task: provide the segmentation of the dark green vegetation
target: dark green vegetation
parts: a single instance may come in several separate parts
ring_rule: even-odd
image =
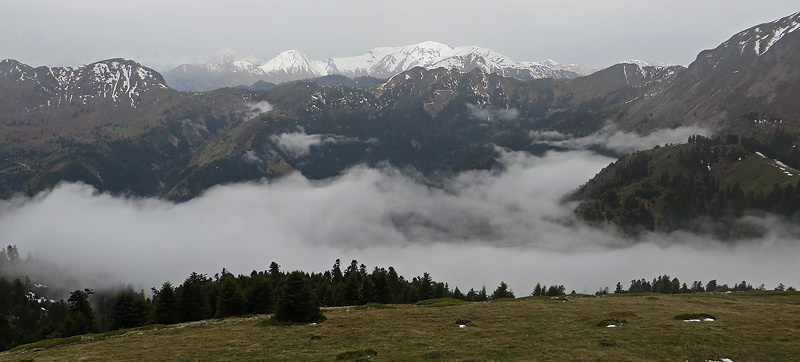
[[[326,319],[318,307],[363,306],[359,309],[386,309],[388,304],[412,304],[424,300],[423,305],[435,307],[510,297],[508,287],[504,282],[490,298],[483,287],[480,292],[472,290],[463,295],[457,287],[452,291],[446,283],[434,281],[428,273],[408,280],[397,274],[394,268],[374,268],[371,272],[354,260],[343,272],[337,259],[332,269],[323,273],[282,272],[277,263],[271,263],[268,270],[254,271],[249,275],[233,275],[225,270],[211,278],[203,274],[191,273],[177,288],[167,281],[158,289],[152,287],[152,298],[147,298],[143,291],[138,293],[127,287],[121,290],[77,290],[70,292],[67,300],[53,301],[45,297],[56,292],[31,280],[23,271],[41,266],[33,261],[20,259],[16,247],[10,245],[0,253],[0,329],[5,331],[0,350],[40,340],[137,327],[149,324],[169,324],[235,316],[276,313],[272,319],[277,324],[322,322]]]
[[[585,219],[599,223],[608,222],[619,225],[630,234],[645,230],[671,231],[677,229],[686,229],[701,232],[711,232],[722,237],[758,236],[766,231],[756,226],[737,222],[745,214],[769,213],[783,215],[790,220],[799,221],[800,199],[800,170],[776,159],[800,161],[800,155],[787,135],[777,130],[767,144],[750,138],[739,141],[738,137],[732,136],[725,141],[718,139],[708,139],[701,136],[691,137],[688,144],[666,146],[628,155],[606,168],[573,195],[573,199],[585,200],[576,211]]]
[[[281,293],[276,311],[272,319],[279,323],[315,323],[324,321],[326,319],[316,302],[316,297],[313,293],[309,279],[302,271],[295,271],[286,276],[281,287]]]
[[[355,260],[342,272],[338,259],[331,269],[322,273],[282,272],[278,264],[273,262],[267,270],[236,276],[224,270],[212,278],[193,272],[175,288],[167,281],[159,289],[153,288],[151,298],[128,287],[121,290],[101,290],[83,289],[70,292],[67,300],[53,301],[46,297],[49,289],[16,272],[32,261],[20,261],[16,247],[8,246],[0,255],[0,332],[0,351],[45,339],[53,342],[39,342],[27,347],[77,342],[77,335],[117,335],[129,329],[152,325],[186,324],[209,319],[274,314],[264,325],[284,325],[320,323],[331,317],[331,313],[323,313],[320,307],[333,311],[360,311],[405,308],[400,305],[437,309],[468,305],[472,302],[517,302],[509,286],[503,281],[489,297],[484,286],[478,293],[473,289],[464,295],[458,288],[451,289],[446,283],[434,281],[429,274],[407,280],[390,267],[386,269],[376,267],[370,272]],[[716,280],[709,281],[705,287],[701,281],[694,281],[691,286],[663,274],[650,282],[645,279],[634,279],[626,291],[618,282],[613,295],[650,293],[695,295],[702,293],[746,292],[741,295],[764,296],[795,296],[797,291],[781,284],[773,291],[767,291],[763,284],[758,289],[743,281],[732,286],[719,285]],[[564,285],[542,286],[538,284],[528,298],[561,302],[589,296],[572,293],[566,295]],[[631,320],[639,314],[627,310],[615,311],[600,323],[616,320]],[[469,315],[462,315],[447,322],[470,326],[477,322]],[[608,295],[608,288],[597,292],[598,297]]]
[[[314,325],[273,326],[262,324],[264,316],[218,320],[126,330],[107,334],[92,334],[91,338],[54,340],[18,348],[0,355],[0,360],[18,361],[28,359],[37,360],[269,360],[292,361],[323,360],[439,360],[644,361],[700,361],[728,359],[735,361],[791,361],[800,353],[800,346],[796,342],[800,335],[800,293],[782,294],[774,292],[757,295],[749,292],[726,295],[707,293],[664,295],[635,294],[574,297],[565,302],[533,297],[505,302],[469,303],[441,308],[429,308],[400,305],[393,309],[373,309],[359,310],[331,309],[326,311],[327,321]],[[675,314],[708,313],[719,318],[714,322],[689,323],[674,319]],[[628,320],[615,328],[598,327],[596,323],[607,318]],[[456,320],[469,320],[462,329]]]

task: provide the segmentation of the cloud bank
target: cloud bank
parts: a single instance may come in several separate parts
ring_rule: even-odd
[[[360,139],[357,138],[331,134],[306,134],[304,130],[300,128],[299,132],[285,133],[277,135],[273,135],[269,138],[278,145],[280,149],[288,154],[292,157],[302,157],[308,155],[311,151],[311,147],[319,147],[328,144],[332,144],[354,142],[360,142]],[[370,139],[364,142],[371,143],[375,143],[378,139]]]
[[[346,262],[354,258],[371,266],[393,266],[407,278],[430,272],[434,278],[466,290],[486,285],[490,289],[505,280],[519,296],[529,294],[537,282],[566,284],[567,289],[590,293],[620,281],[626,286],[632,278],[651,278],[665,272],[686,282],[714,279],[730,284],[744,279],[756,285],[800,285],[797,274],[791,272],[800,254],[800,243],[776,223],[764,239],[724,243],[684,233],[645,235],[638,243],[612,231],[589,228],[573,218],[570,205],[562,205],[560,199],[613,160],[585,151],[551,152],[539,157],[513,152],[502,154],[502,170],[469,172],[453,177],[437,187],[393,168],[354,167],[339,177],[315,182],[296,174],[273,182],[249,183],[216,187],[187,203],[175,204],[154,199],[116,197],[98,192],[86,185],[66,183],[33,198],[20,198],[0,202],[0,240],[36,257],[70,267],[83,279],[75,288],[98,287],[97,275],[108,276],[103,280],[123,280],[146,290],[167,280],[179,284],[192,271],[213,275],[225,268],[237,274],[266,269],[273,260],[288,270],[325,271],[337,257]]]
[[[656,130],[644,136],[639,135],[633,132],[626,132],[622,130],[615,124],[609,122],[597,132],[584,137],[575,137],[555,131],[530,131],[530,136],[535,142],[577,150],[593,149],[598,147],[610,150],[620,155],[631,153],[635,151],[650,149],[656,146],[662,146],[666,144],[685,143],[690,136],[695,135],[711,136],[715,132],[705,128],[693,126]]]
[[[467,103],[467,107],[471,117],[477,120],[487,122],[508,121],[513,120],[519,117],[519,110],[515,108],[507,109],[498,109],[482,108],[476,104]]]
[[[246,122],[263,114],[272,111],[274,108],[269,102],[265,101],[258,102],[248,103],[244,105],[245,110],[242,115],[243,122]]]

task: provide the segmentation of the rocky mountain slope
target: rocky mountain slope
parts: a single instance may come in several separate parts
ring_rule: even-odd
[[[113,59],[78,67],[34,68],[9,59],[0,61],[0,95],[2,99],[0,113],[3,117],[21,122],[28,122],[44,116],[49,112],[66,109],[81,112],[111,101],[117,106],[136,108],[144,102],[150,102],[168,88],[162,76],[156,72],[135,62],[121,59]]]
[[[769,117],[800,117],[800,104],[793,101],[800,93],[800,69],[795,65],[800,63],[800,32],[796,31],[800,25],[800,12],[781,19],[753,27],[737,34],[714,49],[702,51],[685,72],[680,72],[674,81],[666,83],[643,97],[629,100],[634,106],[627,108],[624,116],[618,118],[619,122],[635,129],[646,130],[666,124],[676,124],[713,123],[723,127],[753,111]]]
[[[573,199],[580,200],[579,215],[602,224],[621,225],[626,231],[692,229],[711,231],[720,234],[740,236],[767,231],[757,226],[736,224],[740,217],[749,213],[774,213],[797,219],[800,196],[798,185],[800,178],[800,102],[800,67],[800,12],[781,19],[742,31],[714,49],[701,52],[688,69],[676,73],[671,81],[663,82],[641,96],[633,97],[622,105],[615,106],[618,122],[630,129],[647,130],[667,125],[700,124],[717,129],[716,139],[692,138],[690,144],[672,145],[630,155],[609,166],[574,195]]]
[[[518,62],[488,49],[472,46],[464,46],[452,48],[444,44],[429,41],[408,46],[375,48],[364,54],[358,56],[317,60],[310,59],[298,50],[286,51],[269,60],[261,61],[253,57],[229,52],[210,58],[202,64],[183,64],[165,74],[168,82],[174,88],[184,90],[205,90],[242,85],[250,85],[258,81],[277,83],[314,78],[330,75],[343,75],[351,78],[362,77],[387,78],[415,67],[434,69],[441,67],[467,72],[475,69],[521,79],[558,78],[572,78],[590,74],[596,70],[581,64],[573,64],[563,65],[551,60],[543,62]]]
[[[179,92],[166,87],[157,73],[132,61],[109,60],[74,69],[51,71],[68,74],[44,89],[31,79],[47,78],[10,59],[6,61],[0,88],[4,91],[0,103],[10,117],[0,122],[1,145],[0,192],[6,196],[19,191],[34,193],[62,180],[81,181],[109,191],[187,199],[216,184],[279,176],[296,169],[311,178],[328,178],[357,163],[373,165],[386,161],[399,166],[412,166],[426,173],[447,172],[491,166],[498,146],[540,152],[551,147],[531,144],[528,133],[532,129],[556,129],[566,132],[589,132],[602,126],[602,114],[582,104],[614,103],[620,90],[634,83],[647,89],[648,76],[624,80],[618,68],[641,69],[634,65],[624,65],[574,80],[545,79],[524,81],[476,69],[466,73],[442,68],[430,70],[418,67],[372,85],[348,86],[299,82],[264,91],[225,88],[207,93]],[[50,75],[51,70],[41,68],[37,72]],[[120,69],[109,75],[100,71]],[[27,104],[29,111],[16,105]]]

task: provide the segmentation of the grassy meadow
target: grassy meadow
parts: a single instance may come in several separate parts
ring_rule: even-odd
[[[671,295],[653,294],[627,294],[598,297],[586,296],[556,300],[544,297],[531,297],[482,303],[460,303],[444,301],[422,305],[401,305],[326,309],[327,321],[314,325],[276,326],[263,323],[267,316],[213,320],[166,326],[154,326],[101,335],[37,342],[0,354],[0,361],[101,360],[151,360],[176,361],[215,360],[245,361],[254,360],[298,361],[360,360],[379,361],[440,360],[478,361],[507,360],[545,361],[718,361],[725,358],[735,361],[788,361],[800,359],[800,293],[796,292],[756,292],[721,294],[704,293]],[[713,315],[716,321],[688,322],[674,317],[683,314]],[[613,328],[603,326],[609,320],[620,324]]]

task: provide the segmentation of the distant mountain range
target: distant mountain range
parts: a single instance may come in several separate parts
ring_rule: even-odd
[[[800,220],[800,51],[799,13],[742,31],[714,49],[702,51],[690,66],[644,66],[635,62],[621,63],[579,78],[573,70],[547,68],[565,77],[536,78],[539,62],[513,68],[498,68],[513,63],[500,56],[470,48],[450,48],[435,42],[400,48],[379,48],[364,56],[321,62],[312,61],[293,51],[262,64],[233,58],[200,68],[206,74],[242,74],[240,85],[253,73],[315,78],[317,82],[290,82],[275,87],[262,80],[259,87],[225,88],[207,92],[184,92],[172,89],[159,73],[131,60],[111,59],[79,67],[33,68],[10,59],[0,61],[0,196],[9,197],[20,191],[31,195],[65,181],[80,181],[106,191],[187,201],[216,184],[281,177],[295,171],[315,180],[332,177],[357,164],[376,165],[387,163],[437,177],[467,170],[494,168],[498,148],[536,153],[572,147],[558,139],[589,137],[609,128],[645,134],[661,129],[690,125],[714,129],[714,139],[699,137],[621,157],[570,197],[578,203],[577,215],[601,225],[615,225],[630,233],[646,230],[704,229],[713,224],[731,235],[753,233],[753,229],[732,227],[745,210],[758,210]],[[620,151],[593,144],[593,150],[620,157]],[[378,81],[363,74],[390,75]],[[329,74],[334,69],[348,74]]]
[[[288,50],[271,59],[264,61],[228,50],[223,50],[199,64],[184,64],[164,74],[169,85],[178,90],[204,91],[222,87],[249,86],[259,81],[276,83],[321,77],[331,75],[343,75],[351,78],[364,77],[387,78],[416,67],[429,69],[444,68],[466,72],[477,69],[519,79],[562,78],[573,78],[590,74],[597,70],[582,64],[560,64],[554,61],[532,62],[515,61],[491,50],[474,46],[461,46],[453,48],[438,42],[427,41],[422,43],[399,47],[379,47],[359,56],[313,60],[297,50]]]

